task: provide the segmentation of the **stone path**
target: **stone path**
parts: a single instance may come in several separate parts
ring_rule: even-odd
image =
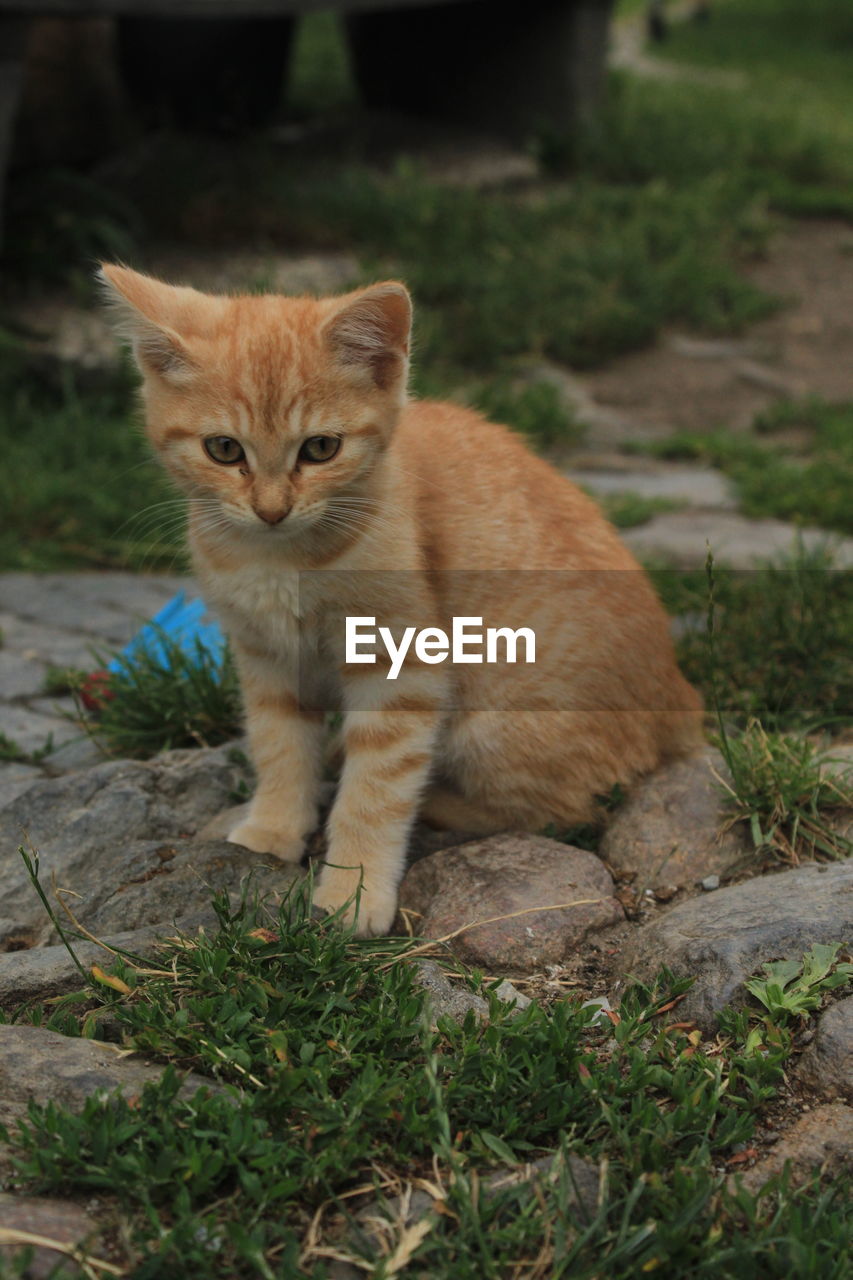
[[[150,577],[121,573],[30,574],[10,573],[0,575],[0,732],[27,758],[0,762],[0,809],[40,778],[95,763],[102,758],[96,746],[70,717],[75,709],[72,697],[51,697],[44,691],[51,668],[95,669],[100,665],[96,653],[108,653],[127,644],[142,623],[159,610],[181,585],[180,578],[165,576]]]

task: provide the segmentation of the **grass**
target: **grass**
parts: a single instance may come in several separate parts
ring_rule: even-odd
[[[783,1025],[765,1054],[728,1035],[704,1039],[670,1013],[687,984],[634,985],[603,1027],[573,998],[519,1012],[498,1002],[480,977],[467,978],[489,998],[490,1022],[431,1023],[415,975],[416,943],[398,940],[355,941],[339,928],[311,920],[307,894],[300,888],[273,914],[248,900],[235,912],[219,901],[220,931],[164,949],[158,970],[119,959],[110,978],[18,1017],[71,1034],[113,1035],[171,1068],[134,1100],[88,1101],[80,1114],[32,1104],[13,1145],[16,1183],[35,1193],[95,1195],[117,1223],[124,1274],[136,1277],[200,1274],[211,1277],[327,1276],[331,1257],[352,1257],[375,1276],[406,1274],[445,1277],[633,1277],[655,1270],[667,1275],[843,1277],[848,1206],[844,1187],[791,1190],[783,1179],[756,1197],[726,1182],[725,1173],[779,1087],[792,1042]],[[488,1190],[487,1175],[543,1155],[550,1156],[552,1175]],[[572,1152],[600,1168],[600,1196],[580,1208],[567,1161]],[[393,1196],[416,1187],[427,1190],[428,1210],[414,1231],[394,1211]],[[179,1073],[190,1066],[226,1088],[178,1098]],[[383,1245],[365,1236],[352,1214],[366,1204],[386,1223]]]
[[[673,461],[699,461],[719,468],[733,480],[740,506],[745,514],[756,517],[773,517],[821,527],[848,535],[853,534],[853,505],[849,499],[853,489],[853,403],[831,404],[813,396],[805,401],[786,401],[757,416],[753,430],[761,437],[722,429],[706,433],[678,432],[662,440],[635,446],[636,451]]]
[[[853,964],[836,961],[841,944],[815,944],[801,961],[794,960],[769,962],[763,965],[764,975],[747,981],[746,988],[765,1008],[771,1019],[784,1022],[805,1018],[809,1012],[820,1008],[825,993],[846,985],[853,979]]]
[[[165,501],[172,493],[142,439],[133,408],[128,374],[118,375],[113,386],[94,393],[80,393],[69,378],[61,389],[25,383],[18,363],[7,355],[5,370],[0,364],[0,431],[6,464],[0,475],[0,555],[5,569],[44,570],[72,567],[165,567],[183,562],[182,538],[172,519],[163,519],[145,536],[150,521],[139,522],[154,505]],[[151,517],[175,509],[157,506]]]
[[[581,439],[585,430],[561,398],[557,388],[543,381],[519,385],[508,380],[499,378],[480,385],[467,395],[473,406],[491,420],[511,427],[539,446],[546,448],[557,444],[568,445]]]
[[[680,500],[657,497],[649,497],[629,492],[624,493],[592,494],[603,510],[608,519],[616,528],[633,528],[647,523],[656,515],[683,509],[686,504]]]
[[[215,746],[240,734],[242,727],[241,704],[235,664],[228,646],[221,657],[215,656],[197,639],[193,651],[188,651],[163,631],[157,637],[158,653],[143,648],[122,663],[96,691],[100,709],[89,731],[110,754],[125,757],[148,757],[163,750],[200,746]],[[78,709],[85,714],[78,690]]]
[[[166,240],[205,246],[305,253],[344,250],[355,253],[361,280],[394,273],[408,279],[418,304],[415,391],[444,396],[477,385],[481,403],[548,446],[577,439],[577,426],[542,389],[508,395],[518,363],[543,357],[582,369],[651,342],[664,324],[725,333],[744,327],[777,305],[742,276],[741,264],[764,251],[775,224],[773,211],[797,200],[814,211],[853,210],[853,149],[849,145],[853,95],[831,32],[845,29],[840,5],[821,0],[820,23],[785,0],[782,23],[767,21],[767,0],[723,4],[701,31],[678,27],[667,45],[668,54],[688,59],[712,48],[725,65],[737,63],[744,28],[775,33],[759,58],[760,91],[746,93],[700,84],[613,76],[602,113],[572,138],[539,138],[544,179],[531,191],[459,190],[432,180],[405,156],[392,165],[377,162],[356,125],[342,151],[319,131],[290,146],[258,135],[235,142],[165,135],[96,174],[22,174],[10,191],[6,244],[18,294],[40,278],[69,272],[78,297],[87,295],[91,260],[101,254],[146,263],[147,250]],[[178,528],[148,536],[127,522],[128,474],[139,511],[169,496],[136,435],[127,377],[103,392],[80,392],[71,383],[52,395],[37,389],[6,342],[0,432],[7,462],[0,485],[0,552],[9,567],[46,569],[73,565],[162,567],[181,559]],[[744,455],[729,441],[719,446],[726,466],[738,471],[749,510],[779,510],[849,529],[842,473],[833,465],[843,446],[827,446],[803,469],[796,458]],[[338,26],[331,15],[319,15],[301,26],[294,61],[296,114],[351,111],[352,86]],[[801,61],[810,93],[791,94],[791,76]]]
[[[691,624],[677,643],[680,666],[712,706],[715,698],[723,714],[742,725],[757,717],[770,731],[842,731],[853,722],[853,673],[849,659],[853,622],[853,572],[832,568],[829,554],[820,550],[809,552],[800,549],[762,568],[738,571],[714,566],[714,631],[712,651],[705,627]],[[709,595],[706,570],[680,572],[656,568],[651,575],[667,609],[697,623],[707,612]]]
[[[808,739],[767,732],[758,721],[751,721],[740,736],[725,735],[720,744],[733,781],[724,785],[732,800],[733,820],[748,825],[756,854],[770,854],[791,865],[816,858],[842,859],[853,854],[853,842],[834,828],[832,819],[853,808],[853,766],[845,776],[832,772],[832,751],[822,752]]]

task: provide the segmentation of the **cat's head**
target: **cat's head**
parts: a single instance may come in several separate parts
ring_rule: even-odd
[[[171,286],[123,267],[105,264],[99,273],[143,377],[143,397],[147,432],[168,471],[188,495],[219,517],[220,525],[248,535],[304,536],[313,528],[333,527],[347,497],[365,489],[387,445],[406,396],[411,303],[403,284],[389,281],[336,298],[288,298],[277,296],[210,296],[189,288]]]

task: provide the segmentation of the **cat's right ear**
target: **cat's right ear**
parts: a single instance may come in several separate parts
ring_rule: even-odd
[[[143,375],[155,375],[177,385],[183,385],[192,380],[196,369],[184,342],[173,325],[179,311],[178,296],[192,291],[173,287],[125,267],[102,262],[97,276],[104,290],[105,300],[113,313],[117,332],[130,346],[137,364]]]
[[[411,299],[404,285],[395,281],[387,281],[352,293],[339,300],[338,307],[325,327],[325,339],[338,365],[357,376],[367,379],[378,388],[386,391],[395,386],[404,386],[407,371],[412,315]]]

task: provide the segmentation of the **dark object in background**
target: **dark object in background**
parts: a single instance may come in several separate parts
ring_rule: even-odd
[[[34,19],[27,34],[24,76],[15,131],[13,164],[21,167],[86,165],[110,153],[120,142],[122,130],[122,96],[116,69],[113,22],[107,17],[55,17]]]
[[[603,85],[611,0],[527,0],[521,8],[516,0],[463,0],[459,3],[417,6],[344,15],[358,87],[366,106],[442,117],[523,139],[546,123],[553,131],[570,130],[596,106]]]
[[[286,16],[267,18],[217,18],[211,19],[122,17],[118,18],[118,50],[121,75],[132,104],[153,123],[209,132],[228,132],[267,125],[280,105],[294,28],[294,18]]]

